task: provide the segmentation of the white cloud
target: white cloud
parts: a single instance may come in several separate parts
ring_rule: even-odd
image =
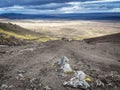
[[[65,4],[74,5],[79,5],[84,2],[69,2]]]
[[[9,7],[6,7],[0,8],[0,12],[1,14],[4,13],[15,13],[28,14],[41,14],[54,13],[54,10],[47,9],[45,10],[33,9],[29,8],[29,5],[28,7],[24,6],[13,6]]]
[[[75,5],[73,6],[68,7],[64,7],[57,9],[61,12],[66,13],[70,13],[79,12],[83,10],[83,8],[79,6]]]
[[[120,0],[98,0],[94,1],[87,1],[82,3],[89,3],[87,4],[92,3],[102,3],[115,2],[120,1]]]
[[[113,2],[120,1],[120,0],[99,0],[97,1],[102,1]]]
[[[24,7],[23,6],[15,5],[11,7],[7,7],[10,9],[24,9]]]
[[[0,12],[3,12],[1,11],[6,12],[4,11],[8,12],[6,11],[12,11],[23,10],[25,8],[22,6],[13,6],[9,7],[6,7],[0,8]]]
[[[120,8],[114,8],[110,10],[108,11],[110,12],[120,12]]]
[[[24,6],[27,8],[50,8],[48,9],[52,8],[55,8],[60,6],[64,4],[60,3],[61,4],[58,3],[48,3],[50,4],[38,5],[34,5]]]
[[[19,6],[15,5],[16,6],[6,7],[2,8],[5,10],[17,10],[24,9],[24,7],[23,6]]]

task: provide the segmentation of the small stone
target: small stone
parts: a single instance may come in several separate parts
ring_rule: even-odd
[[[78,70],[80,69],[76,66],[74,66],[73,68],[74,70]]]
[[[11,85],[7,88],[11,88],[10,89],[14,87],[15,86]]]
[[[110,84],[107,84],[107,86],[111,86],[112,88],[113,84],[112,83],[108,83]]]
[[[24,78],[23,74],[20,73],[20,74],[17,75],[21,78]]]
[[[25,76],[24,78],[23,74],[19,73],[21,74],[18,74],[18,76],[14,77],[18,80],[25,80]]]
[[[42,84],[40,82],[39,86],[42,87]]]
[[[45,90],[52,90],[49,86],[45,86],[44,89]]]
[[[2,84],[0,89],[3,90],[7,90],[8,87],[7,84]]]
[[[21,73],[25,73],[25,71],[20,70],[16,72],[20,74]]]
[[[104,87],[104,83],[100,80],[98,79],[96,80],[96,84],[99,88],[100,86]]]
[[[29,89],[24,89],[27,90],[31,90]]]

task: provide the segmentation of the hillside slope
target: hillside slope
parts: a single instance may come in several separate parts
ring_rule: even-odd
[[[36,39],[39,34],[32,31],[27,30],[17,25],[16,25],[9,23],[0,23],[0,45],[23,45],[28,43],[28,40],[35,39]]]
[[[54,90],[79,90],[74,88],[68,87],[63,87],[63,82],[70,79],[72,75],[63,76],[62,77],[60,72],[59,71],[59,67],[57,67],[56,62],[63,56],[67,56],[70,60],[70,66],[75,70],[80,70],[84,71],[87,75],[89,75],[92,80],[92,82],[90,82],[91,88],[93,90],[119,90],[120,86],[120,69],[119,71],[120,65],[120,41],[119,33],[117,38],[115,35],[111,35],[111,37],[109,40],[109,36],[100,37],[92,39],[90,39],[88,44],[88,40],[78,41],[70,41],[70,42],[65,40],[53,41],[49,41],[44,43],[40,43],[30,44],[22,46],[16,46],[12,47],[0,46],[0,82],[1,88],[4,84],[5,85],[9,86],[7,88],[11,90],[44,90],[44,87],[48,86]],[[96,86],[96,80],[100,80],[104,85],[105,86]],[[112,40],[116,40],[115,42]]]
[[[97,43],[108,42],[114,42],[112,43],[116,42],[116,43],[120,42],[120,33],[115,33],[117,34],[108,35],[104,35],[106,36],[92,38],[84,39],[87,43],[96,43],[99,42]]]
[[[25,29],[15,24],[9,23],[0,23],[0,29],[1,29],[7,32],[10,32],[22,35],[30,35],[36,37],[34,36],[39,36],[40,34],[41,33],[36,33],[32,31]]]
[[[39,33],[26,29],[23,28],[15,24],[9,23],[1,23],[0,21],[0,38],[1,36],[0,40],[0,44],[6,44],[7,46],[7,41],[9,45],[13,45],[11,44],[15,45],[19,45],[21,41],[21,43],[24,43],[28,41],[29,42],[37,41],[40,42],[45,42],[51,40],[57,40],[57,38],[52,38],[54,37],[47,36],[43,34]]]

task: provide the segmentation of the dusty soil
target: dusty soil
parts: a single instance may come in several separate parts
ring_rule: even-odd
[[[62,85],[64,81],[69,80],[72,76],[72,74],[65,76],[61,76],[59,70],[59,68],[56,63],[62,56],[66,56],[70,59],[70,63],[71,67],[75,70],[80,70],[84,71],[87,75],[89,75],[92,80],[90,83],[91,87],[92,90],[120,90],[120,40],[120,34],[116,37],[112,36],[110,42],[110,39],[108,43],[107,39],[110,37],[104,38],[101,42],[101,38],[87,40],[77,41],[70,41],[64,40],[54,41],[50,41],[43,43],[38,43],[30,44],[19,46],[13,46],[1,45],[0,48],[0,84],[2,89],[4,85],[8,85],[7,86],[5,90],[43,90],[45,86],[49,86],[52,90],[79,90],[74,88],[69,87],[65,87]],[[96,86],[96,82],[94,82],[98,79],[102,81],[101,82],[106,86]],[[118,42],[114,42],[114,38],[116,41]],[[49,90],[51,89],[47,89],[45,90]]]

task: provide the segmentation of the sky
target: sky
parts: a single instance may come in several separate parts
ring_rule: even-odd
[[[120,0],[0,0],[0,14],[8,13],[12,13],[29,14],[61,14],[78,13],[96,13],[113,12],[120,12]]]

